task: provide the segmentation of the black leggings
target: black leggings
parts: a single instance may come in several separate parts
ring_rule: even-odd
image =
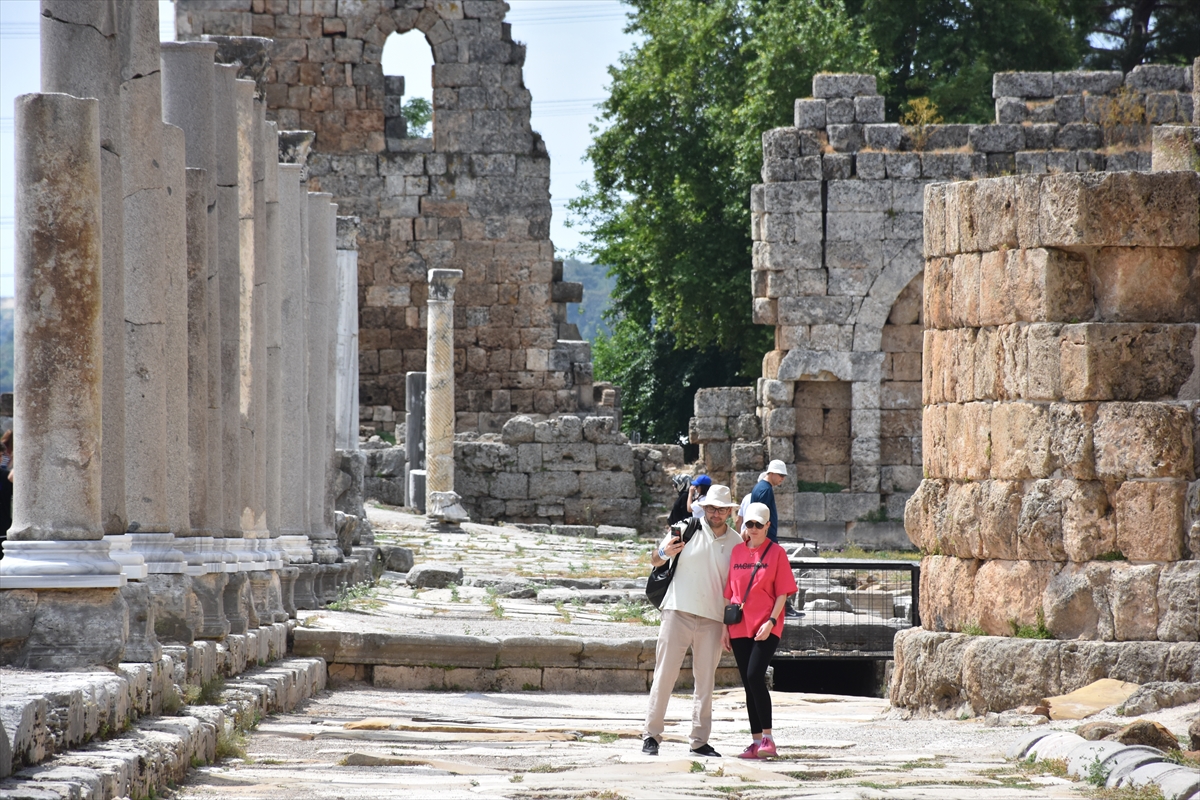
[[[766,685],[766,672],[780,639],[777,635],[772,634],[762,641],[751,638],[732,638],[731,645],[745,690],[748,715],[752,733],[760,733],[765,729],[772,729],[772,705],[769,691]]]

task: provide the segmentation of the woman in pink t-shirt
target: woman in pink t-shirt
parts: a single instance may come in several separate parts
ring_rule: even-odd
[[[765,504],[753,503],[747,509],[742,531],[747,541],[734,547],[724,595],[728,603],[742,603],[742,621],[728,626],[725,635],[727,645],[733,651],[745,690],[748,715],[753,741],[738,757],[750,759],[776,756],[777,750],[772,735],[772,709],[770,695],[766,685],[766,671],[778,645],[784,624],[783,611],[788,596],[796,592],[797,588],[787,555],[781,547],[767,538],[771,512]]]

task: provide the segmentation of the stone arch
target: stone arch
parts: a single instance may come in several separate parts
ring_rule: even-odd
[[[920,242],[905,241],[895,243],[897,249],[873,283],[855,321],[853,350],[857,352],[879,351],[882,329],[897,298],[914,277],[923,271],[924,265]]]
[[[394,32],[387,37],[382,52],[382,65],[384,72],[384,118],[386,145],[389,150],[398,150],[402,145],[396,140],[408,138],[431,138],[432,124],[430,119],[428,130],[420,134],[414,130],[414,120],[408,118],[403,108],[406,101],[419,96],[429,101],[432,110],[432,71],[434,63],[432,48],[425,36],[415,29],[407,32]],[[429,91],[419,91],[427,87]]]
[[[244,0],[176,0],[177,30],[183,39],[207,34],[272,37],[270,60],[261,83],[270,115],[282,129],[316,130],[308,165],[309,190],[331,192],[341,215],[359,216],[360,391],[363,405],[405,407],[405,372],[424,370],[426,275],[430,268],[461,268],[465,276],[456,289],[456,400],[459,430],[495,431],[514,414],[550,415],[585,412],[594,407],[590,350],[585,343],[559,341],[567,302],[579,302],[580,285],[565,283],[550,240],[549,156],[530,124],[531,97],[523,82],[525,46],[512,40],[503,0],[405,0],[398,9],[394,0],[311,0],[311,13],[285,13],[305,4],[249,3]],[[389,34],[421,31],[433,51],[433,139],[397,139],[395,148],[385,135],[386,88],[381,52]]]

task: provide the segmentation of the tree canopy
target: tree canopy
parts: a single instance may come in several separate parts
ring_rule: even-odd
[[[597,376],[624,387],[625,428],[657,441],[673,441],[685,433],[691,397],[699,386],[749,382],[759,374],[761,356],[771,347],[772,330],[751,324],[749,191],[761,171],[761,133],[767,129],[791,123],[794,97],[805,95],[817,71],[876,71],[875,56],[862,31],[854,28],[840,0],[805,2],[784,0],[632,0],[630,28],[643,41],[609,70],[613,81],[589,155],[595,176],[572,206],[576,221],[590,233],[593,244],[584,249],[594,262],[608,264],[616,280],[608,356],[597,358]],[[682,381],[680,408],[668,415],[661,414],[662,384],[670,374]],[[707,382],[707,375],[720,376],[720,382]]]
[[[596,376],[623,387],[624,429],[655,441],[673,441],[685,434],[694,390],[708,386],[747,384],[759,376],[762,355],[772,347],[772,328],[752,324],[749,191],[761,171],[761,135],[771,128],[792,124],[794,98],[810,96],[812,75],[820,71],[872,73],[889,102],[889,120],[918,98],[928,98],[946,122],[992,122],[991,73],[1004,70],[1128,69],[1150,59],[1181,64],[1200,53],[1200,4],[1194,0],[674,0],[629,0],[629,30],[640,42],[610,68],[611,84],[587,155],[594,175],[571,204],[572,222],[591,238],[579,255],[608,266],[616,284],[608,317],[613,337],[596,342]]]

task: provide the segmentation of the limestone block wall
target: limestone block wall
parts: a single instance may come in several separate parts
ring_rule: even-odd
[[[505,424],[501,441],[459,441],[455,443],[456,487],[473,519],[482,521],[500,519],[513,522],[579,524],[605,524],[635,527],[641,518],[641,503],[635,481],[633,452],[626,438],[615,430],[610,417],[564,417],[535,423],[528,418],[516,417]]]
[[[565,282],[550,239],[549,157],[540,136],[529,127],[530,93],[523,82],[524,45],[514,42],[501,0],[339,0],[181,0],[175,5],[180,39],[219,35],[270,37],[270,58],[261,75],[268,116],[284,129],[304,128],[317,132],[309,161],[309,189],[331,193],[341,212],[362,219],[358,242],[361,404],[405,408],[405,372],[424,370],[426,275],[431,268],[462,269],[465,276],[456,291],[455,327],[458,429],[497,432],[513,414],[587,413],[595,407],[590,348],[566,318],[566,303],[581,301],[582,284]],[[421,30],[434,55],[432,139],[406,138],[387,134],[389,106],[397,105],[403,82],[383,75],[380,57],[390,34]]]
[[[1044,625],[1055,638],[1069,640],[1197,642],[1200,633],[1200,323],[1200,172],[1037,176],[930,185],[925,193],[925,307],[923,429],[925,478],[908,504],[905,528],[923,552],[920,617],[926,630],[959,631],[974,625],[993,635],[1011,635],[1011,624]]]
[[[752,284],[755,321],[775,327],[775,348],[765,357],[756,397],[764,459],[781,458],[795,472],[799,491],[779,497],[781,518],[795,521],[800,531],[830,543],[845,541],[856,519],[899,519],[921,476],[920,395],[923,267],[923,195],[928,182],[1002,176],[1150,170],[1152,132],[1191,121],[1194,114],[1195,68],[1145,64],[1129,72],[996,73],[993,83],[997,122],[985,125],[941,124],[906,126],[884,120],[884,102],[871,75],[815,75],[810,98],[796,99],[794,125],[764,132],[762,183],[751,190],[753,255]],[[732,449],[710,449],[710,472],[736,472]],[[705,419],[717,416],[697,407],[696,434],[707,438]]]

